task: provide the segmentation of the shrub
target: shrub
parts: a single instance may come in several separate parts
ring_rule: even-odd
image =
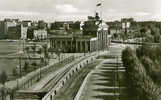
[[[158,85],[154,83],[150,76],[148,75],[146,70],[148,69],[150,72],[150,68],[145,68],[141,62],[136,55],[136,54],[132,49],[128,48],[124,49],[126,50],[123,50],[122,54],[122,58],[123,64],[126,68],[126,80],[124,81],[127,81],[127,87],[128,91],[130,91],[129,95],[134,99],[132,100],[160,100],[161,95],[160,94],[161,91]],[[149,63],[148,63],[149,65],[151,64]],[[150,60],[145,60],[148,61]]]
[[[8,77],[5,71],[2,71],[0,75],[0,83],[4,85],[8,78]]]

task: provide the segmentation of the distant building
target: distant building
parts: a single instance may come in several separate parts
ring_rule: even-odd
[[[16,21],[18,20],[10,19],[6,19],[4,20],[5,24],[4,22],[5,26],[5,30],[4,34],[7,34],[9,26],[10,27],[16,27],[18,22]]]
[[[22,21],[23,28],[24,27],[30,27],[32,25],[32,21],[28,20],[26,20]]]
[[[5,22],[4,21],[0,21],[0,39],[4,39],[6,37],[5,34]]]
[[[7,38],[8,39],[20,39],[21,37],[21,26],[19,25],[16,26],[8,27]]]
[[[94,48],[90,48],[90,44],[92,44],[92,38],[94,37],[84,37],[81,35],[80,37],[79,35],[75,36],[71,34],[69,35],[58,35],[50,37],[50,47],[56,51],[60,49],[62,52],[67,52],[69,53],[74,52],[78,52],[82,53],[85,52],[96,51],[92,49]]]
[[[35,30],[39,29],[35,26],[30,26],[29,28],[28,26],[27,33],[27,39],[31,39],[30,40],[34,39],[34,30]]]
[[[89,35],[95,37],[97,36],[98,25],[96,25],[96,21],[94,21],[88,20],[90,21],[85,21],[83,26],[82,27],[83,35],[85,36]]]
[[[122,29],[129,28],[131,27],[131,23],[135,21],[134,20],[133,18],[122,18],[121,21],[122,25]]]
[[[82,32],[80,31],[76,35],[76,32],[75,31],[71,32],[73,34],[60,34],[54,35],[50,37],[49,36],[50,42],[50,48],[54,51],[61,50],[63,52],[79,52],[83,53],[96,51],[98,50],[102,50],[107,48],[110,42],[110,38],[108,32],[108,25],[101,20],[100,20],[98,15],[97,12],[95,17],[88,17],[89,19],[83,23],[79,22],[79,31],[80,29],[80,25],[82,28]]]
[[[34,30],[34,39],[36,40],[40,40],[47,39],[47,31],[44,29],[37,29],[39,30]]]
[[[47,28],[47,24],[42,20],[41,20],[39,21],[38,22],[38,29],[46,29]]]
[[[51,29],[51,23],[47,23],[47,29]]]
[[[22,34],[24,35],[21,35],[27,38],[27,39],[34,40],[40,40],[47,39],[47,33],[48,35],[47,28],[48,30],[47,26],[49,25],[42,20],[41,20],[37,22],[31,22],[30,25],[28,21],[27,24],[28,22],[27,26],[28,25],[27,29],[24,25],[22,28]],[[25,35],[26,33],[26,28],[27,30],[27,35]]]
[[[28,27],[23,25],[21,25],[21,39],[25,40],[26,38],[27,40],[27,33]]]
[[[62,33],[65,34],[72,34],[72,32],[76,31],[80,31],[80,23],[82,22],[76,21],[77,22],[69,21],[61,21],[59,22],[51,23],[51,27],[49,31],[48,29],[48,33],[54,35],[61,33],[62,35]]]
[[[10,33],[11,33],[11,30],[16,30],[12,28],[16,28],[19,24],[19,20],[17,19],[5,19],[2,21],[0,21],[0,38],[3,39],[8,39],[9,37],[8,38],[9,34]],[[9,33],[9,29],[10,27],[10,31]],[[12,34],[10,34],[10,35],[11,35]]]
[[[69,28],[73,27],[74,22],[72,21],[57,21],[53,23],[51,23],[51,30],[69,30]]]
[[[122,29],[124,33],[132,33],[132,31],[134,31],[133,27],[132,26],[134,22],[135,22],[133,18],[123,18],[121,19]]]
[[[109,27],[109,34],[113,35],[114,34],[118,34],[122,32],[122,26],[120,21],[115,21],[113,22],[106,22],[106,23]]]

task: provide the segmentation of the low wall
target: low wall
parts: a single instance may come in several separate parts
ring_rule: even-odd
[[[91,53],[93,54],[86,55],[86,59],[85,59],[79,63],[77,64],[65,75],[64,76],[57,84],[53,89],[42,98],[42,100],[53,100],[53,98],[57,93],[64,85],[67,80],[71,78],[73,74],[77,73],[78,71],[84,67],[89,63],[93,61],[93,60],[97,58],[98,54],[96,53]]]

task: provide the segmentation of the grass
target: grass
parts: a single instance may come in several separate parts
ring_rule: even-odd
[[[0,55],[1,55],[5,54],[3,55],[14,53],[16,53],[18,48],[20,47],[20,43],[18,42],[13,42],[1,41],[0,44]]]
[[[11,55],[16,57],[19,56],[15,54],[19,51],[18,50],[22,49],[22,43],[19,41],[10,42],[8,41],[0,41],[0,57],[1,57],[3,58],[1,58],[0,59],[0,72],[3,70],[7,72],[7,74],[11,75],[12,74],[12,70],[18,66],[19,64],[19,60],[17,59],[10,59],[4,58],[2,57],[5,56],[9,56]],[[23,66],[25,61],[23,59],[21,63],[22,65]],[[41,61],[34,61],[38,63]],[[33,62],[31,59],[29,62]]]
[[[19,42],[13,42],[1,41],[0,44],[0,56],[7,56],[9,54],[13,54],[17,52],[17,48],[19,47]],[[13,68],[17,67],[18,63],[18,60],[16,59],[0,59],[0,72],[3,70],[7,72],[7,74],[11,74],[12,72]]]

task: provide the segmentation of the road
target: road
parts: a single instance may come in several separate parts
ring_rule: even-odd
[[[84,69],[83,69],[78,73],[73,76],[72,77],[71,79],[67,81],[63,88],[61,88],[61,90],[57,92],[56,96],[52,98],[55,100],[74,100],[74,99],[80,88],[84,80],[88,74],[89,73],[92,71],[97,69],[98,71],[98,69],[94,67],[98,66],[102,64],[100,63],[106,59],[98,59],[96,60],[92,63],[84,67]],[[110,48],[110,53],[108,53],[108,55],[115,54],[115,56],[121,56],[121,52],[124,47],[125,47],[124,45],[112,44]],[[115,67],[113,68],[109,67],[109,70],[114,70],[115,72]],[[121,71],[125,69],[121,67],[118,67],[120,68],[116,70],[121,70]],[[110,60],[114,62],[116,61],[115,57],[114,59],[112,59]],[[111,77],[114,77],[112,75],[111,75]],[[116,64],[112,65],[115,66],[115,65]],[[86,99],[81,99],[84,100]],[[111,66],[110,64],[109,66]],[[112,79],[114,78],[112,78],[110,78]],[[88,100],[87,98],[86,100]]]
[[[64,86],[57,94],[53,99],[56,100],[74,100],[74,98],[76,95],[76,94],[78,91],[84,79],[88,73],[96,67],[96,64],[97,66],[99,62],[100,64],[100,60],[97,60],[93,61],[93,62],[89,64],[78,72],[79,73],[74,74],[72,78],[69,80],[67,82]]]
[[[112,57],[104,59],[103,57],[99,57],[99,58],[101,61],[101,63],[96,66],[96,68],[89,73],[83,83],[74,100],[130,100],[126,98],[125,92],[124,92],[126,88],[125,83],[124,75],[125,71],[125,69],[122,65],[121,60],[121,53],[124,48],[131,45],[117,44],[111,44],[110,48],[109,49],[110,53],[106,55],[112,55],[113,57],[112,59]]]
[[[21,100],[19,99],[22,99],[23,100],[25,96],[22,96],[28,94],[33,95],[37,94],[36,95],[42,94],[41,97],[42,97],[54,87],[58,84],[58,83],[66,74],[67,73],[75,66],[73,65],[76,65],[85,59],[88,58],[87,56],[85,57],[79,58],[75,60],[71,63],[64,65],[64,64],[60,66],[59,65],[59,69],[53,71],[47,75],[41,80],[37,83],[35,83],[32,87],[22,90],[20,90],[17,92],[18,96],[17,94],[17,99]],[[32,97],[31,95],[30,97]]]
[[[82,85],[81,85],[86,77],[88,75],[92,73],[92,74],[87,81],[87,82],[84,87],[88,88],[82,91],[87,95],[82,94],[84,95],[82,96],[81,92],[80,95],[81,96],[79,100],[98,100],[98,98],[103,98],[103,100],[107,99],[103,97],[106,95],[110,95],[114,96],[115,95],[119,95],[118,90],[118,73],[120,77],[122,73],[120,72],[125,72],[124,68],[120,65],[118,66],[117,62],[121,63],[121,58],[120,60],[122,50],[127,46],[129,46],[130,45],[115,44],[111,44],[108,55],[113,55],[118,57],[118,59],[114,58],[106,59],[97,59],[102,62],[100,64],[96,63],[93,65],[92,64],[85,67],[85,68],[89,68],[89,70],[84,69],[85,71],[76,76],[73,77],[76,77],[72,80],[71,78],[67,83],[67,84],[54,98],[57,100],[71,100],[77,95],[75,94],[79,94],[78,88],[79,89],[80,89]],[[70,68],[69,66],[68,68],[62,69],[56,73],[52,73],[49,77],[42,80],[44,82],[39,82],[42,84],[36,84],[35,87],[29,88],[29,90],[34,91],[38,91],[42,90],[47,92],[48,91],[55,86],[55,85],[65,74],[67,72],[71,69]],[[107,83],[105,82],[110,83],[105,85],[104,82]],[[89,66],[93,66],[90,70]],[[116,79],[116,75],[117,76],[117,80],[114,80],[112,79]],[[122,89],[125,87],[123,86],[120,88]],[[107,77],[107,79],[104,79],[102,78]],[[101,84],[105,86],[98,85]],[[109,93],[108,93],[105,91],[109,91]],[[64,96],[61,95],[64,94]],[[97,66],[96,68],[94,67]],[[117,71],[117,75],[116,74]],[[93,69],[95,70],[92,70]],[[95,78],[92,78],[93,77]],[[100,90],[101,89],[103,90]],[[100,96],[102,97],[99,97]]]

